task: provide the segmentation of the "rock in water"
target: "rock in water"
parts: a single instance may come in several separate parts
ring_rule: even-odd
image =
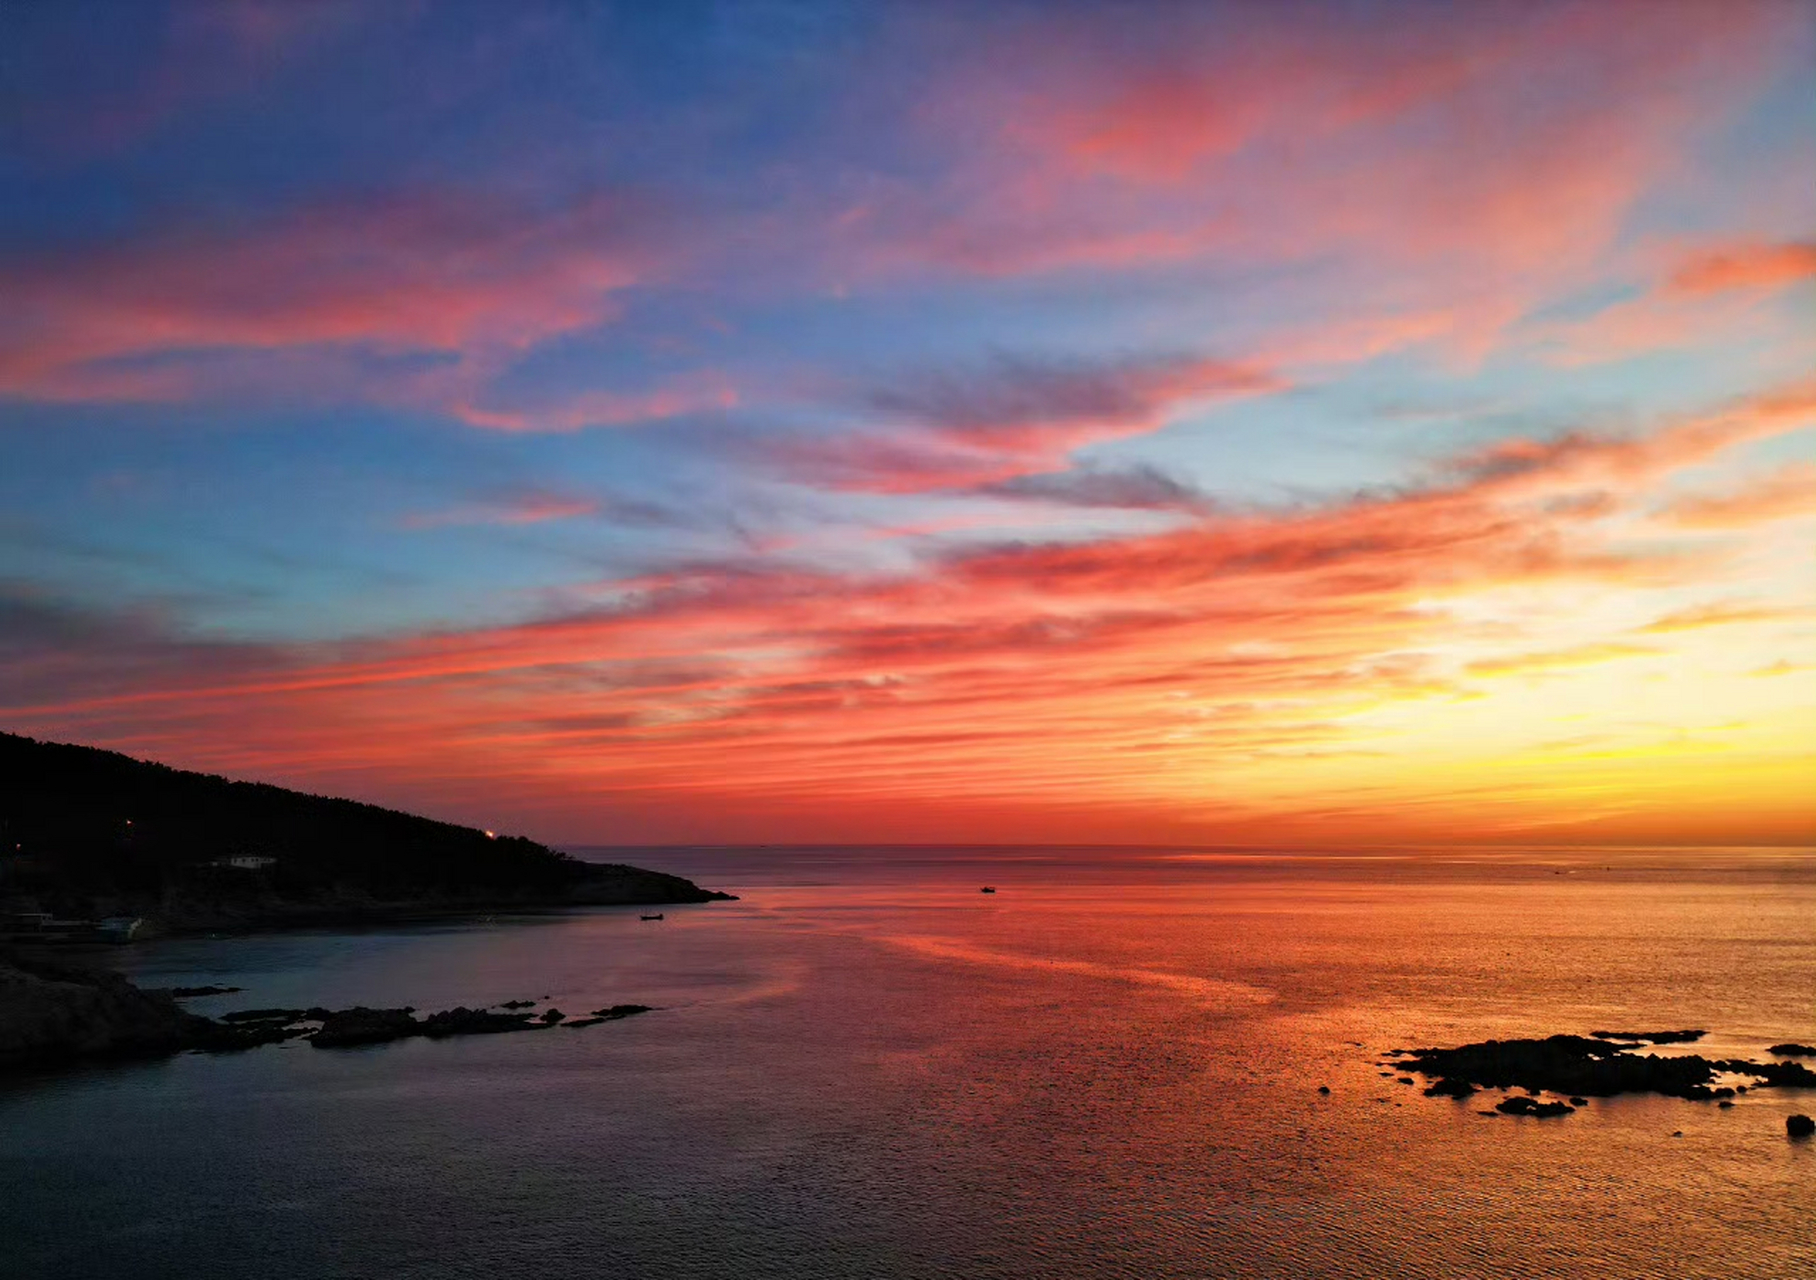
[[[1446,1077],[1424,1090],[1425,1096],[1436,1097],[1440,1096],[1461,1099],[1471,1096],[1478,1091],[1465,1080]]]
[[[1772,1054],[1780,1056],[1816,1056],[1816,1046],[1792,1042],[1770,1045],[1767,1051]]]
[[[1787,1118],[1786,1123],[1787,1134],[1794,1138],[1804,1138],[1816,1133],[1816,1120],[1807,1115],[1799,1114],[1793,1114]]]
[[[388,1042],[422,1033],[423,1027],[408,1010],[356,1007],[351,1009],[331,1012],[310,1042],[317,1048],[347,1047]]]
[[[277,1008],[273,1007],[233,1011],[220,1015],[220,1021],[231,1023],[261,1021],[276,1021],[291,1022],[302,1018],[309,1012],[305,1009]]]
[[[1596,1030],[1591,1032],[1592,1036],[1599,1039],[1617,1041],[1649,1042],[1655,1044],[1689,1043],[1700,1039],[1708,1033],[1703,1029],[1682,1029],[1655,1031],[1626,1031]]]
[[[1539,1102],[1528,1096],[1516,1096],[1503,1100],[1494,1108],[1501,1113],[1512,1115],[1524,1115],[1542,1118],[1561,1116],[1573,1112],[1574,1108],[1563,1102]]]

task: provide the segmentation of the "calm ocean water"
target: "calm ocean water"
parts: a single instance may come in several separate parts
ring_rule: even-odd
[[[1778,1039],[1816,1040],[1816,856],[1778,852],[1569,852],[1282,858],[1143,850],[616,850],[614,855],[744,894],[742,902],[667,909],[660,924],[608,909],[466,925],[165,941],[117,953],[132,978],[149,985],[233,982],[246,993],[191,1003],[205,1013],[255,1005],[472,1005],[546,996],[569,1014],[624,1000],[661,1006],[659,1013],[586,1029],[319,1052],[301,1044],[0,1084],[0,1275],[11,1277],[1505,1277],[1792,1277],[1816,1274],[1816,1145],[1786,1141],[1785,1115],[1816,1112],[1816,1095],[1760,1090],[1729,1109],[1650,1096],[1605,1100],[1560,1120],[1492,1119],[1380,1077],[1375,1056],[1392,1047],[1612,1027],[1712,1027],[1700,1051],[1754,1055]]]

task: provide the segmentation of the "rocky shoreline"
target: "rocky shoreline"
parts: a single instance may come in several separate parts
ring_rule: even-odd
[[[197,1046],[210,1033],[211,1021],[183,1010],[169,993],[143,990],[116,973],[82,968],[23,951],[0,952],[0,1068],[39,1067],[89,1060],[159,1057]]]
[[[599,1009],[572,1019],[557,1009],[532,1012],[533,1001],[510,1001],[494,1010],[458,1007],[417,1018],[415,1009],[252,1008],[209,1019],[181,1008],[178,995],[220,994],[232,989],[177,988],[173,991],[143,990],[116,973],[80,967],[39,954],[10,948],[0,952],[0,1071],[45,1069],[91,1062],[159,1058],[182,1052],[237,1052],[294,1039],[307,1039],[315,1048],[328,1049],[377,1044],[413,1037],[440,1039],[456,1036],[588,1027],[652,1011],[650,1006],[625,1003]]]
[[[442,1039],[456,1036],[546,1030],[559,1026],[576,1029],[653,1011],[651,1005],[621,1004],[598,1010],[584,1017],[571,1019],[554,1007],[539,1013],[498,1011],[460,1006],[418,1018],[413,1008],[285,1009],[254,1009],[225,1014],[215,1023],[215,1030],[192,1047],[210,1052],[232,1052],[297,1038],[307,1039],[313,1048],[324,1049],[375,1045],[415,1037]],[[506,1005],[519,1006],[535,1002],[511,1001]]]

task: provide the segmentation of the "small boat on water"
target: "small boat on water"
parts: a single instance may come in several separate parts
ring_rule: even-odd
[[[664,919],[664,914],[658,913],[653,915],[641,915],[640,919],[644,921],[660,921]]]
[[[979,892],[986,894],[992,894],[996,893],[996,889],[994,886],[986,885],[981,888]]]

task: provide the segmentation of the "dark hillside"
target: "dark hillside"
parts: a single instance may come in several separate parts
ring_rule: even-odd
[[[383,913],[396,909],[576,902],[681,902],[717,897],[675,876],[584,863],[522,837],[504,837],[375,806],[171,768],[107,751],[0,734],[0,910],[36,907],[62,915],[150,914],[175,927],[217,927]],[[233,857],[273,860],[250,868],[218,864]]]

